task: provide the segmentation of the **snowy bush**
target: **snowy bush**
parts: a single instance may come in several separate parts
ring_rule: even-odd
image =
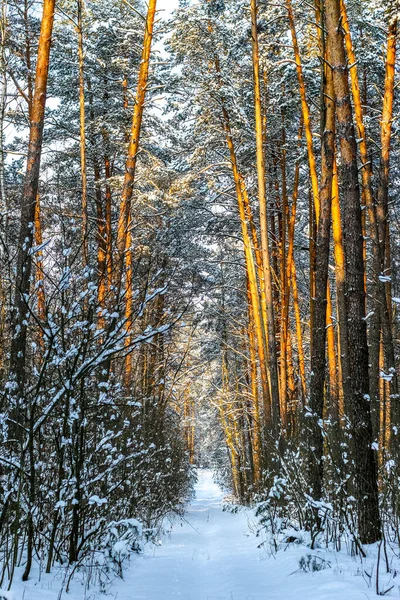
[[[123,571],[123,563],[130,557],[131,553],[138,553],[142,551],[143,547],[143,529],[141,523],[135,519],[124,519],[117,522],[112,522],[107,526],[105,538],[103,545],[103,551],[107,561],[119,577],[122,577]]]
[[[299,561],[299,565],[302,570],[306,572],[314,572],[323,570],[331,568],[331,564],[320,556],[313,554],[307,554],[302,556]]]

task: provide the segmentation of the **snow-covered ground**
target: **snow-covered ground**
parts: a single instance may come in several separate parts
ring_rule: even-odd
[[[42,575],[40,579],[33,577],[25,584],[15,580],[15,590],[10,597],[17,600],[96,600],[107,598],[114,600],[360,600],[378,598],[375,593],[376,575],[376,552],[362,564],[345,553],[330,553],[319,550],[319,555],[330,564],[329,568],[316,572],[305,572],[299,568],[299,560],[311,552],[305,545],[293,544],[275,554],[257,547],[261,540],[254,535],[255,518],[252,511],[244,509],[236,513],[223,510],[223,493],[213,481],[211,472],[201,470],[196,488],[196,496],[189,507],[184,519],[176,519],[170,528],[170,532],[160,546],[148,546],[144,554],[134,557],[124,572],[124,580],[114,579],[107,596],[99,594],[94,589],[86,590],[77,580],[73,583],[70,594],[60,593],[62,574]],[[381,582],[383,592],[393,586],[385,597],[399,597],[400,593],[396,577],[392,582],[387,575]]]

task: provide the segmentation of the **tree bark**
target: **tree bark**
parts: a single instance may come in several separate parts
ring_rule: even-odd
[[[280,424],[280,402],[276,345],[272,282],[270,263],[267,217],[267,209],[264,154],[263,143],[263,130],[259,65],[259,57],[257,23],[257,0],[251,0],[250,4],[251,14],[252,44],[252,56],[254,87],[255,123],[256,135],[256,154],[259,204],[260,210],[261,247],[266,308],[268,325],[267,329],[268,353],[272,422],[275,432],[279,432]]]
[[[36,274],[37,296],[37,317],[43,322],[45,318],[45,296],[44,281],[43,258],[43,254],[42,250],[36,251]],[[42,230],[40,204],[40,197],[38,193],[36,200],[35,213],[34,228],[35,232],[34,237],[35,246],[39,247],[43,244]],[[41,331],[40,334],[40,343],[43,344],[43,336]]]
[[[391,280],[384,281],[379,280],[380,275],[391,276],[390,260],[385,260],[390,254],[389,221],[389,174],[391,137],[393,114],[394,84],[396,53],[397,23],[397,13],[390,19],[387,40],[384,93],[381,123],[381,149],[379,173],[379,183],[377,193],[377,215],[380,257],[380,271],[378,275],[378,284],[381,290],[381,312],[385,361],[385,369],[390,378],[390,396],[392,435],[391,449],[398,454],[398,441],[397,437],[400,421],[399,395],[392,330],[391,303]]]
[[[117,233],[116,246],[118,256],[115,267],[115,271],[117,286],[119,286],[123,271],[129,217],[131,208],[131,201],[136,171],[137,157],[139,146],[143,113],[147,88],[151,47],[155,17],[157,0],[149,0],[139,75],[133,116],[131,132],[123,186],[120,205]]]
[[[311,414],[308,419],[310,436],[309,441],[310,454],[308,463],[310,491],[313,498],[318,502],[322,496],[323,464],[323,417],[326,367],[327,311],[328,276],[329,260],[331,216],[332,184],[334,156],[335,121],[335,105],[333,99],[333,87],[332,74],[329,69],[326,74],[325,105],[325,124],[322,145],[322,154],[321,158],[322,166],[320,200],[320,213],[317,222],[316,261],[316,293],[314,305],[313,341],[311,353],[311,370],[309,406]],[[316,511],[317,522],[319,522],[318,511]]]
[[[85,267],[88,263],[89,246],[88,241],[88,214],[87,191],[87,171],[86,148],[86,135],[85,130],[86,126],[85,115],[85,92],[84,69],[83,25],[83,20],[84,0],[77,0],[77,23],[78,45],[79,84],[79,98],[80,150],[81,174],[81,195],[82,217],[82,250],[83,264]]]
[[[247,291],[248,313],[248,331],[249,353],[249,365],[252,401],[252,454],[254,482],[257,487],[260,483],[262,470],[261,471],[262,459],[262,442],[260,422],[260,412],[258,388],[257,375],[256,344],[256,340],[254,332],[255,324],[254,325],[253,309],[249,279],[247,276]]]
[[[335,158],[332,191],[332,227],[334,247],[335,272],[339,330],[339,365],[341,386],[339,400],[339,415],[343,418],[345,398],[346,398],[346,406],[351,399],[350,378],[348,352],[348,337],[346,311],[345,286],[345,259],[344,254],[339,191],[337,167]]]
[[[17,272],[15,290],[13,329],[14,333],[11,346],[10,361],[10,376],[15,379],[17,397],[22,395],[26,377],[25,369],[26,359],[27,325],[26,315],[27,311],[27,299],[29,295],[31,278],[32,262],[32,249],[34,241],[34,224],[36,200],[38,189],[43,138],[44,120],[51,43],[53,27],[55,6],[55,0],[44,0],[36,70],[35,86],[30,117],[30,127],[27,163],[22,200],[17,262]]]
[[[381,325],[384,331],[384,345],[388,363],[393,367],[394,361],[393,340],[391,340],[391,326],[388,307],[385,298],[385,284],[379,280],[383,272],[384,256],[384,249],[380,243],[380,234],[386,235],[381,229],[379,223],[382,214],[379,209],[379,200],[376,208],[372,185],[372,164],[369,159],[366,133],[358,74],[356,57],[354,51],[345,2],[341,0],[342,21],[346,50],[349,64],[351,64],[350,77],[354,108],[354,113],[359,143],[359,149],[362,167],[361,172],[362,177],[363,193],[368,214],[369,228],[369,233],[372,244],[373,264],[372,269],[371,288],[372,306],[373,314],[369,320],[369,355],[370,367],[369,372],[370,384],[371,409],[374,440],[379,438],[379,421],[380,385],[379,381],[380,371],[379,363],[381,332]],[[385,83],[385,96],[390,86],[390,66],[386,71],[385,81],[388,82],[388,72],[389,74],[389,84]],[[394,374],[393,387],[397,388],[397,378]],[[389,55],[393,52],[389,41],[388,46]],[[384,105],[390,109],[390,99],[388,103],[384,101]],[[393,97],[393,89],[386,97]],[[391,37],[389,31],[388,42]],[[382,119],[382,132],[384,128]]]
[[[348,78],[348,71],[341,23],[340,0],[327,0],[326,6],[327,49],[333,73],[333,82],[336,104],[337,127],[341,153],[341,175],[343,204],[346,215],[343,225],[346,273],[346,315],[348,326],[348,352],[351,394],[351,400],[346,407],[351,425],[351,432],[354,444],[355,484],[358,513],[358,530],[361,543],[373,543],[381,538],[381,527],[378,500],[376,459],[372,447],[372,426],[369,399],[368,352],[365,316],[364,267],[360,190],[358,179],[357,150]]]

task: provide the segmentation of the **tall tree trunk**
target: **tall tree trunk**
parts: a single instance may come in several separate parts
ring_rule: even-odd
[[[339,410],[338,375],[336,355],[335,333],[333,320],[332,295],[328,277],[327,294],[327,313],[326,317],[327,337],[327,344],[329,371],[329,404],[327,412],[334,422],[338,422]],[[320,89],[320,128],[321,138],[324,139],[327,117],[327,104],[331,100],[325,97],[327,86],[327,77],[326,72],[328,67],[324,60],[326,56],[325,29],[324,8],[324,4],[323,0],[314,0],[315,9],[316,27],[318,39],[318,45],[321,65],[320,70],[321,74]]]
[[[21,207],[21,214],[17,262],[17,273],[15,285],[15,291],[13,328],[14,332],[11,346],[10,361],[10,374],[15,379],[17,386],[16,395],[21,396],[26,378],[26,344],[27,340],[26,299],[29,295],[32,265],[32,255],[31,250],[33,245],[35,209],[38,190],[43,137],[45,106],[46,101],[50,51],[53,27],[55,6],[55,0],[44,0],[37,60],[34,92],[30,117],[30,125],[29,142],[27,163]]]
[[[85,92],[84,69],[83,25],[84,0],[77,0],[77,23],[78,45],[79,84],[79,100],[80,144],[81,181],[82,230],[82,238],[83,264],[85,267],[88,263],[88,255],[89,251],[88,244],[88,214],[87,191],[87,171],[86,148],[86,135],[85,130],[86,126],[85,115]]]
[[[248,216],[243,198],[246,194],[245,185],[242,177],[238,170],[235,150],[229,124],[229,118],[225,108],[223,107],[224,120],[223,124],[225,129],[227,144],[229,151],[238,204],[246,262],[246,270],[249,281],[253,310],[253,315],[257,339],[257,345],[261,378],[261,382],[263,393],[264,415],[265,422],[268,429],[272,426],[272,415],[271,400],[268,382],[267,364],[264,343],[264,332],[260,302],[257,281],[257,277],[251,240],[248,229]]]
[[[314,328],[315,310],[314,304],[316,293],[316,276],[315,272],[316,266],[316,248],[315,244],[316,230],[320,212],[320,204],[318,178],[311,123],[310,112],[306,92],[303,70],[297,36],[291,0],[286,0],[286,4],[295,60],[301,103],[302,117],[304,124],[312,194],[310,196],[309,216],[310,246],[310,349],[312,353]],[[324,59],[325,46],[322,23],[323,15],[323,7],[320,0],[316,0],[316,13],[319,48]],[[321,86],[321,129],[325,119],[325,103],[323,98],[324,80],[324,69],[322,69]]]
[[[327,307],[326,318],[327,340],[327,346],[329,373],[329,396],[327,402],[327,414],[334,424],[338,423],[340,414],[339,407],[339,393],[338,376],[336,350],[335,328],[333,316],[334,312],[333,308],[331,291],[328,278],[327,285]]]
[[[133,262],[132,239],[131,229],[132,223],[129,215],[128,228],[126,240],[127,247],[125,252],[126,256],[126,270],[125,293],[125,315],[127,335],[125,339],[125,346],[127,353],[125,360],[125,366],[124,379],[125,385],[128,391],[132,381],[133,354],[129,350],[132,340],[133,308],[133,270],[134,266]]]
[[[38,250],[35,255],[36,267],[37,304],[37,314],[39,319],[43,322],[45,318],[45,298],[44,281],[43,258],[43,254],[42,250]],[[35,232],[34,237],[35,246],[39,247],[43,244],[40,204],[40,197],[38,193],[36,200],[35,213],[34,228]],[[40,333],[40,341],[42,344],[43,340],[42,333]]]
[[[253,315],[257,340],[257,349],[259,361],[263,399],[264,419],[267,429],[271,428],[272,412],[265,343],[267,324],[267,308],[265,284],[263,273],[262,254],[259,247],[257,233],[252,216],[250,203],[244,179],[239,170],[230,123],[230,119],[223,94],[220,98],[222,117],[222,124],[229,153],[238,204],[245,253],[246,271],[249,282],[253,307]],[[221,69],[218,55],[214,53],[214,65],[219,84],[222,87]],[[208,21],[208,32],[213,33],[212,23]],[[254,263],[253,247],[258,270],[256,271]],[[258,289],[257,278],[257,272],[259,277],[260,293]],[[250,225],[251,238],[249,234]]]
[[[116,245],[118,255],[115,271],[117,286],[120,286],[123,270],[129,217],[131,209],[131,201],[135,177],[143,113],[147,88],[151,47],[155,17],[157,0],[149,0],[145,29],[142,53],[132,124],[126,167],[119,211]]]
[[[286,176],[286,144],[285,123],[282,115],[282,146],[280,154],[281,180],[282,178],[282,220],[280,242],[280,272],[281,304],[280,351],[280,411],[283,430],[287,430],[288,394],[288,368],[289,364],[288,355],[288,344],[289,322],[288,316],[289,300],[289,290],[286,263],[286,239],[287,225],[289,218],[289,209]]]
[[[261,247],[266,306],[268,326],[267,331],[271,405],[272,417],[272,424],[276,432],[280,429],[280,402],[276,346],[272,280],[271,274],[268,236],[265,167],[263,143],[263,131],[259,61],[258,35],[257,28],[257,0],[251,0],[250,4],[251,12],[252,46],[252,55],[254,86],[254,95],[255,117],[258,190],[260,213]]]
[[[311,125],[310,113],[307,99],[300,53],[298,43],[291,0],[286,0],[286,5],[288,13],[288,17],[291,34],[298,80],[301,103],[302,114],[306,139],[311,185],[314,206],[317,216],[319,213],[319,189],[315,155],[313,141]]]
[[[295,167],[294,182],[292,198],[292,204],[288,221],[288,249],[286,265],[287,271],[286,277],[290,287],[289,292],[292,291],[295,317],[297,348],[301,387],[302,405],[304,406],[307,393],[306,377],[301,318],[300,312],[297,283],[296,267],[294,257],[294,244],[295,228],[297,209],[297,202],[299,189],[300,159],[297,159]],[[298,136],[299,146],[301,141],[303,126],[303,119],[301,119]],[[287,319],[288,315],[290,296],[288,297]]]
[[[344,400],[346,397],[346,404],[350,401],[351,395],[348,350],[348,337],[346,311],[345,286],[345,261],[343,243],[338,178],[336,161],[335,159],[332,190],[332,227],[334,247],[336,290],[338,312],[339,332],[339,366],[341,385],[339,403],[339,414],[342,418],[344,414]]]
[[[248,312],[248,331],[249,353],[249,364],[252,402],[252,451],[254,482],[256,486],[259,485],[261,478],[262,455],[260,411],[259,400],[257,376],[256,341],[254,330],[255,326],[253,314],[253,309],[249,279],[247,276],[247,290]]]
[[[376,459],[372,447],[372,426],[369,399],[368,352],[365,312],[364,271],[361,207],[361,199],[358,178],[357,149],[348,78],[348,71],[341,23],[340,0],[326,0],[327,50],[333,73],[333,83],[335,95],[338,132],[341,154],[341,173],[343,205],[347,215],[343,222],[343,229],[345,244],[346,283],[346,316],[348,324],[348,352],[351,393],[351,400],[346,407],[351,424],[351,431],[354,444],[355,484],[358,513],[358,529],[361,542],[372,543],[381,538],[381,529],[378,500]]]
[[[341,0],[342,25],[348,62],[351,66],[350,70],[350,78],[358,140],[358,144],[361,162],[362,189],[368,214],[369,228],[369,233],[372,244],[373,262],[373,270],[371,284],[372,308],[374,313],[369,321],[369,334],[368,339],[369,343],[370,369],[369,367],[371,409],[374,439],[377,439],[379,430],[379,375],[380,371],[379,364],[381,323],[381,308],[384,301],[383,296],[384,291],[379,278],[381,274],[381,264],[378,227],[376,211],[373,194],[372,181],[372,164],[369,158],[367,144],[367,135],[364,123],[363,108],[355,53],[353,47],[345,2]]]
[[[381,149],[379,173],[379,182],[377,194],[377,212],[380,258],[380,275],[387,276],[386,280],[378,281],[381,291],[381,311],[386,372],[391,378],[390,385],[391,407],[392,431],[397,433],[400,423],[400,413],[398,391],[398,387],[392,329],[391,306],[390,258],[386,261],[386,256],[390,256],[389,221],[389,207],[388,203],[389,181],[390,151],[393,114],[394,80],[395,73],[397,26],[398,20],[396,12],[392,17],[389,23],[386,57],[384,95],[381,122]],[[397,453],[398,439],[392,434],[393,442],[390,447]]]
[[[322,145],[322,167],[320,201],[320,213],[317,222],[316,261],[316,293],[314,306],[313,341],[311,353],[311,370],[309,406],[311,414],[308,420],[310,433],[309,446],[312,450],[309,454],[309,476],[310,492],[315,501],[319,501],[322,496],[323,458],[323,425],[322,420],[324,404],[326,361],[326,347],[327,329],[326,325],[330,237],[332,186],[334,155],[335,123],[335,105],[333,99],[333,89],[332,74],[329,68],[326,74],[325,107],[325,124]],[[319,523],[318,509],[316,511],[317,523]]]

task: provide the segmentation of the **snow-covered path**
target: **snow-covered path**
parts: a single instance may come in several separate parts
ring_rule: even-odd
[[[99,593],[95,585],[86,590],[78,576],[74,581],[68,594],[64,591],[60,594],[62,571],[54,570],[51,575],[33,576],[27,583],[22,583],[19,572],[14,582],[12,594],[5,596],[14,600],[98,600],[106,598],[113,600],[370,600],[378,598],[374,591],[374,576],[369,583],[363,573],[368,572],[374,573],[376,554],[362,564],[344,552],[334,554],[324,550],[318,551],[331,567],[317,572],[305,572],[299,568],[299,560],[311,552],[304,544],[292,544],[273,555],[257,547],[261,540],[254,535],[254,530],[251,526],[255,520],[253,511],[244,509],[236,513],[223,511],[223,493],[213,481],[212,472],[200,471],[194,500],[190,504],[183,520],[177,518],[171,527],[171,533],[159,547],[148,544],[143,555],[134,555],[124,571],[124,579],[114,578],[107,596]],[[387,597],[399,597],[400,587],[396,579],[389,581],[382,582],[383,590],[393,587]]]
[[[246,513],[233,514],[222,511],[223,494],[219,488],[212,480],[212,472],[207,471],[199,473],[199,481],[196,487],[196,496],[185,516],[185,520],[174,527],[169,541],[155,550],[154,556],[145,556],[137,558],[129,578],[129,590],[121,590],[117,600],[172,600],[176,598],[183,600],[252,600],[269,598],[269,584],[265,569],[265,562],[261,561],[256,538],[250,533]]]
[[[178,519],[172,528],[171,537],[151,552],[135,558],[130,569],[125,574],[125,582],[116,582],[111,590],[116,596],[116,600],[344,600],[366,600],[377,597],[361,577],[353,577],[356,568],[350,556],[341,557],[345,563],[317,573],[299,572],[299,557],[306,552],[304,546],[291,547],[272,556],[257,547],[260,541],[250,530],[252,512],[244,510],[234,514],[222,510],[223,493],[213,481],[211,471],[200,471],[195,496],[182,523]]]

